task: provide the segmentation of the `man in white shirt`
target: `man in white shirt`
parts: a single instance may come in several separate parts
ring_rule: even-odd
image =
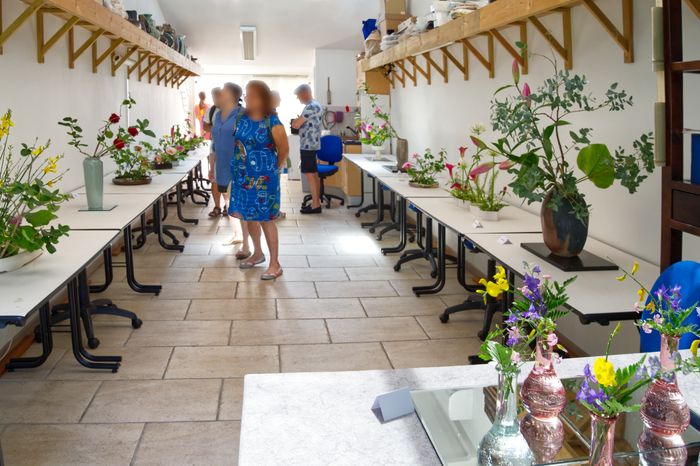
[[[300,101],[305,106],[302,115],[292,121],[292,128],[299,130],[301,149],[301,171],[307,178],[313,202],[300,210],[300,214],[318,214],[322,213],[320,194],[320,180],[317,169],[316,153],[320,148],[320,142],[323,113],[323,107],[313,98],[311,87],[307,84],[302,84],[294,91]]]

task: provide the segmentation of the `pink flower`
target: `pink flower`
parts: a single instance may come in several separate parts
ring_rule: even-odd
[[[412,164],[408,162],[406,162],[402,165],[402,169],[406,170],[407,169],[411,168],[412,166]]]
[[[653,316],[653,320],[655,324],[660,325],[663,323],[663,319],[660,314],[659,315],[658,313]]]
[[[445,165],[449,173],[449,176],[452,177],[453,175],[454,164],[446,163]]]
[[[522,90],[522,96],[527,99],[528,98],[531,96],[531,90],[529,86],[529,84],[525,83]]]
[[[455,182],[450,187],[450,189],[461,189],[462,187],[463,186],[459,183]]]
[[[642,312],[644,307],[643,303],[636,301],[634,304],[633,308],[635,312],[640,313]]]
[[[499,162],[498,168],[501,170],[507,170],[514,166],[514,162],[510,161],[511,160],[507,160],[500,163]]]
[[[413,153],[412,156],[413,159],[416,160],[419,158],[419,154],[417,153]]]
[[[486,162],[481,164],[475,168],[470,172],[470,177],[474,178],[489,171],[495,166],[495,162]]]
[[[177,147],[176,145],[176,150],[179,152],[184,152],[185,150],[184,146],[178,145]]]
[[[650,325],[648,322],[644,322],[642,326],[642,330],[647,334],[651,334],[652,330]]]
[[[514,351],[513,352],[511,355],[511,361],[514,363],[518,364],[522,362],[521,356],[518,352]]]
[[[545,280],[551,280],[552,276],[548,274],[543,274],[542,277]]]
[[[17,216],[13,216],[10,220],[10,224],[11,224],[14,226],[20,226],[22,222],[22,216],[20,215],[15,215]]]
[[[381,109],[379,107],[375,107],[374,112],[375,115],[377,115],[381,113]]]
[[[481,149],[487,148],[486,147],[485,143],[475,136],[471,136],[471,140],[475,146],[476,146]]]
[[[171,147],[167,147],[165,150],[166,154],[171,155],[171,156],[176,154],[177,152],[175,148]]]
[[[463,158],[465,157],[465,154],[467,150],[467,147],[461,146],[460,148],[459,146],[460,157]]]
[[[553,353],[552,358],[552,360],[553,364],[557,364],[561,363],[562,359],[560,355],[557,353]]]
[[[379,127],[380,130],[384,130],[386,128],[386,124],[381,124]]]
[[[547,344],[551,347],[552,347],[556,346],[558,342],[558,338],[556,334],[555,333],[551,333],[547,335]]]
[[[512,63],[512,72],[513,80],[516,85],[519,83],[520,75],[520,70],[518,62],[515,58]]]
[[[366,131],[371,132],[373,130],[373,126],[370,124],[366,126]]]

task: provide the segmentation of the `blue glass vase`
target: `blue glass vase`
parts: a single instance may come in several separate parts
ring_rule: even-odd
[[[516,384],[519,371],[504,371],[498,368],[498,393],[495,417],[493,425],[480,442],[478,450],[478,462],[480,466],[529,466],[533,463],[534,459],[526,440],[521,433],[517,416],[517,388]]]

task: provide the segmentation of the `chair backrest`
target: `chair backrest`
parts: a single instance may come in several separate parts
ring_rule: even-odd
[[[685,308],[695,304],[700,303],[700,263],[692,261],[682,261],[673,264],[666,269],[659,277],[650,290],[653,293],[663,285],[667,287],[672,287],[677,285],[681,287],[681,308]],[[660,337],[657,331],[653,331],[649,335],[644,332],[640,332],[640,348],[642,352],[660,351]],[[691,334],[687,334],[681,338],[679,349],[685,349],[689,348],[693,340],[698,338]],[[686,322],[695,324],[700,326],[700,317],[697,312],[692,312]],[[650,318],[650,311],[644,311],[643,318]]]
[[[333,135],[325,135],[320,138],[321,147],[319,151],[317,151],[317,158],[322,161],[330,164],[334,164],[340,162],[343,156],[343,145],[342,140],[339,136]]]

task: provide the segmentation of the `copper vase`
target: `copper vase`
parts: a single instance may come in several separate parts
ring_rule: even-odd
[[[690,419],[690,413],[689,408],[677,384],[674,357],[678,349],[679,338],[661,335],[660,361],[661,365],[661,376],[652,382],[641,401],[640,414],[645,426],[655,434],[665,436],[677,435],[683,433],[689,425]]]
[[[523,383],[520,392],[522,402],[528,412],[533,416],[539,419],[548,419],[557,417],[563,410],[566,404],[566,398],[564,386],[555,371],[552,359],[552,349],[545,339],[537,337],[535,353],[535,363],[531,371]]]

